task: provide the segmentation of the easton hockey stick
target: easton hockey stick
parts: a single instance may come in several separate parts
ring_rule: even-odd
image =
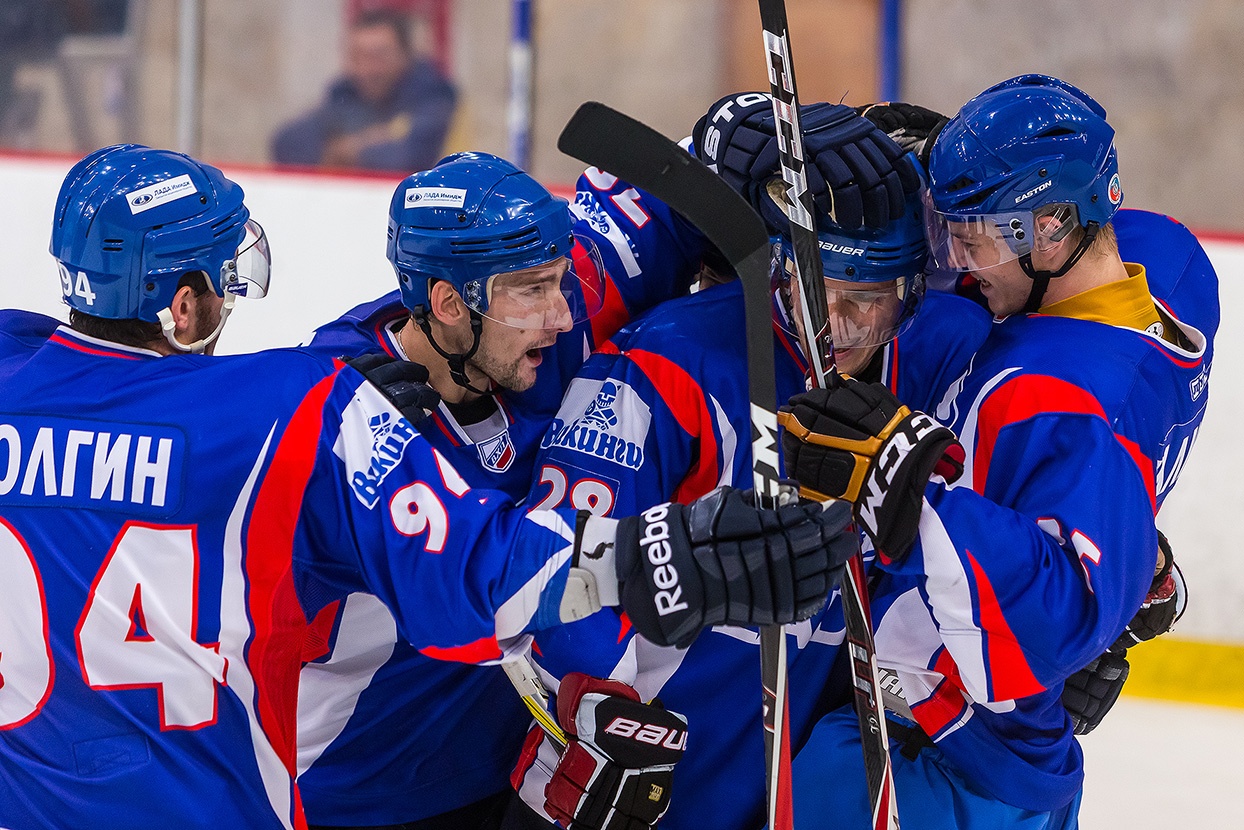
[[[813,386],[822,388],[837,382],[820,253],[813,215],[814,205],[807,184],[796,88],[784,0],[758,0],[775,118],[780,163],[786,191],[790,233],[801,294],[801,317],[805,353],[808,358]],[[842,602],[853,683],[854,704],[859,722],[874,830],[898,830],[898,815],[875,650],[862,555],[858,552],[848,563],[842,586]]]
[[[753,487],[763,500],[775,504],[785,489],[779,483],[775,386],[769,272],[771,248],[763,221],[747,202],[716,174],[673,142],[647,126],[598,102],[583,103],[562,131],[557,147],[563,152],[647,190],[697,227],[724,255],[740,277],[745,299],[745,326],[752,439]],[[790,778],[790,734],[786,683],[787,673],[786,640],[781,626],[761,626],[760,637],[767,778],[770,829],[787,830],[792,826]]]

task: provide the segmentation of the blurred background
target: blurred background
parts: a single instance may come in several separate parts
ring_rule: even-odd
[[[766,87],[755,0],[181,0],[0,0],[0,148],[81,154],[102,144],[130,140],[186,150],[218,163],[411,169],[448,151],[470,148],[510,155],[548,183],[573,183],[578,164],[557,153],[554,137],[578,104],[590,97],[610,104],[680,138],[714,99],[732,90]],[[1244,232],[1237,194],[1244,188],[1244,49],[1244,4],[1230,0],[1041,0],[787,0],[802,100],[842,100],[855,104],[895,97],[950,112],[991,83],[1021,72],[1040,71],[1068,79],[1101,100],[1116,128],[1128,206],[1157,207],[1199,228]],[[518,8],[531,8],[530,155],[509,136],[508,121],[528,108],[510,106],[511,67],[527,65],[509,48]],[[386,26],[385,11],[402,17],[407,37],[398,41]]]

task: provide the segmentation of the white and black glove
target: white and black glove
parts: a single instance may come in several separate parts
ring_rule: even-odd
[[[618,681],[604,680],[573,672],[562,679],[557,696],[557,716],[569,742],[545,789],[545,811],[568,830],[647,830],[654,827],[669,807],[674,765],[681,759],[686,746],[686,720],[682,715],[665,710],[658,701],[645,705],[632,687]]]
[[[787,624],[809,617],[821,608],[856,546],[855,532],[847,530],[851,517],[847,506],[792,505],[770,510],[752,507],[749,494],[723,486],[689,504],[666,503],[617,522],[615,566],[620,602],[638,633],[658,645],[687,647],[703,627],[722,624],[739,625]],[[599,555],[598,547],[583,539],[583,524],[610,520],[588,519],[580,524],[574,566]]]
[[[380,353],[371,353],[344,360],[347,365],[359,372],[393,404],[412,425],[416,425],[426,418],[428,413],[436,409],[441,399],[439,394],[428,384],[429,376],[428,370],[421,364],[405,360],[396,359]]]
[[[1155,573],[1148,593],[1140,609],[1129,622],[1123,633],[1110,647],[1110,651],[1121,654],[1128,648],[1168,632],[1186,607],[1186,587],[1180,571],[1175,565],[1169,540],[1158,530],[1159,556]]]
[[[964,450],[952,432],[924,413],[908,409],[881,383],[868,384],[849,377],[839,377],[831,386],[796,395],[779,412],[787,473],[799,482],[801,495],[817,500],[840,499],[853,503],[855,516],[885,562],[905,558],[915,541],[925,488],[934,472],[951,482],[963,473]]]

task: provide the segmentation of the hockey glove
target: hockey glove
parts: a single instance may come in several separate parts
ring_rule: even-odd
[[[363,355],[345,360],[347,365],[359,372],[385,395],[388,399],[413,426],[426,418],[431,411],[436,409],[440,402],[440,396],[427,382],[429,378],[428,370],[420,364],[409,361],[395,359],[383,354],[376,353]]]
[[[658,505],[637,516],[618,521],[616,563],[622,605],[637,632],[658,645],[687,647],[703,627],[721,624],[742,625],[785,624],[805,619],[820,609],[855,549],[854,533],[847,530],[851,518],[846,506],[792,505],[771,510],[754,508],[739,490],[723,486],[687,505],[673,503]]]
[[[1124,654],[1108,651],[1066,680],[1061,697],[1062,702],[1073,722],[1074,735],[1086,735],[1096,728],[1117,700],[1129,673],[1129,664]]]
[[[869,120],[885,133],[906,152],[913,152],[923,167],[927,170],[931,151],[937,136],[950,119],[939,113],[920,106],[899,102],[882,102],[856,108],[857,112]]]
[[[905,558],[916,538],[925,487],[934,472],[953,482],[963,471],[964,450],[952,432],[923,413],[910,411],[881,383],[868,384],[843,376],[831,388],[817,389],[795,396],[779,412],[787,472],[799,482],[803,496],[817,500],[842,499],[854,504],[854,515],[885,562]]]
[[[1121,654],[1128,648],[1168,632],[1186,604],[1186,588],[1181,574],[1175,566],[1171,549],[1167,538],[1158,531],[1159,558],[1156,571],[1149,591],[1140,609],[1128,624],[1124,631],[1112,645],[1109,650]]]
[[[569,830],[643,830],[654,827],[669,806],[674,765],[679,761],[686,747],[686,720],[682,715],[665,710],[658,701],[644,705],[633,688],[619,681],[603,680],[572,672],[561,681],[557,702],[558,719],[567,736],[568,744],[545,789],[545,811]]]
[[[808,188],[819,212],[847,230],[866,226],[880,229],[903,215],[905,198],[921,186],[915,163],[882,131],[845,104],[816,103],[800,107]],[[785,209],[775,203],[766,190],[769,180],[782,177],[771,99],[765,93],[732,94],[717,101],[696,124],[692,137],[697,155],[755,207],[774,233],[786,233],[789,227]]]

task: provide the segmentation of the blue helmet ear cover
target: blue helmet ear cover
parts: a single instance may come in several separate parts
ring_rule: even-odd
[[[571,254],[573,221],[567,201],[557,197],[510,162],[490,154],[470,152],[448,156],[431,169],[414,173],[399,184],[390,203],[387,252],[398,278],[404,305],[413,312],[427,308],[431,280],[447,280],[475,310],[483,312],[487,307],[486,279],[496,274],[540,265]]]
[[[935,207],[944,214],[991,215],[1033,210],[1053,203],[1074,205],[1079,225],[1107,223],[1122,203],[1113,128],[1105,121],[1105,110],[1087,94],[1067,82],[1044,75],[1020,75],[991,87],[965,104],[940,133],[929,158],[930,190]]]
[[[60,268],[64,301],[74,310],[105,319],[136,319],[156,323],[159,312],[171,304],[181,277],[188,272],[204,271],[214,291],[222,297],[221,266],[234,257],[244,235],[249,213],[243,203],[243,190],[215,168],[178,153],[131,144],[106,147],[83,158],[67,174],[57,199],[50,249]]]

